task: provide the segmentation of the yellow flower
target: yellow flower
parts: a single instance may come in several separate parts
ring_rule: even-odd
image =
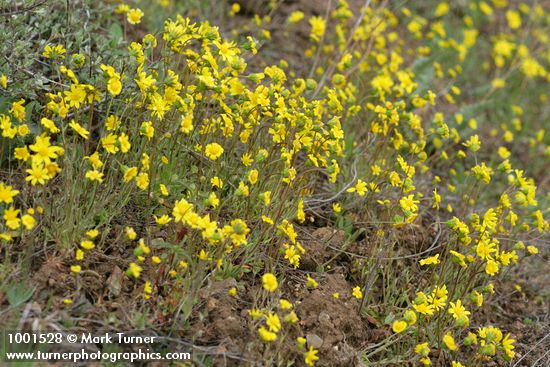
[[[169,196],[169,191],[165,184],[160,184],[159,188],[162,195],[165,196]]]
[[[12,188],[12,186],[5,186],[4,183],[0,182],[0,203],[3,202],[7,204],[9,204],[13,202],[13,198],[19,194],[19,191]]]
[[[119,137],[118,136],[118,140],[120,147],[120,149],[122,153],[126,153],[130,150],[131,146],[131,145],[129,141],[128,135],[124,134],[126,133],[121,133]]]
[[[478,340],[477,339],[477,335],[471,332],[468,332],[468,334],[464,339],[464,345],[467,346],[473,345],[477,344]]]
[[[451,249],[450,254],[453,255],[453,261],[461,266],[461,267],[466,268],[467,266],[466,262],[465,261],[465,255],[462,254]]]
[[[105,137],[101,139],[101,144],[106,151],[111,154],[116,154],[117,151],[118,153],[118,147],[116,144],[117,140],[117,136],[114,134],[110,134]]]
[[[47,169],[41,164],[40,165],[32,163],[34,164],[30,167],[32,168],[25,171],[30,175],[25,178],[26,181],[30,181],[32,186],[34,186],[37,184],[44,185],[47,179],[49,179],[49,173]]]
[[[498,273],[499,267],[498,263],[495,261],[491,259],[489,259],[486,264],[485,271],[487,274],[493,276]]]
[[[14,153],[15,158],[19,160],[26,161],[31,157],[30,153],[26,146],[23,147],[15,148]]]
[[[484,182],[485,184],[489,184],[491,180],[491,177],[493,173],[493,171],[490,167],[486,166],[485,162],[482,162],[481,165],[477,165],[472,168],[471,170],[474,174],[477,179]]]
[[[236,53],[235,48],[235,44],[232,42],[227,42],[213,41],[214,45],[219,49],[219,54],[223,60],[228,61],[235,57]]]
[[[129,267],[126,271],[126,273],[127,275],[132,277],[137,278],[140,276],[142,269],[140,266],[135,263],[131,262],[133,263],[130,263]]]
[[[315,16],[310,19],[311,30],[310,37],[313,41],[319,42],[323,36],[325,32],[326,26],[326,22],[324,18],[319,16]]]
[[[5,208],[3,218],[5,221],[8,228],[15,230],[19,228],[21,220],[18,216],[20,212],[20,210],[13,207],[10,207],[6,209]]]
[[[426,357],[429,355],[430,351],[429,344],[427,343],[422,343],[416,345],[414,350],[416,354],[422,355],[422,356]]]
[[[155,130],[152,124],[152,122],[148,121],[146,121],[142,123],[140,130],[140,135],[143,135],[150,139],[154,137]]]
[[[7,242],[11,242],[13,239],[12,235],[8,232],[0,232],[0,240]]]
[[[347,192],[358,192],[356,193],[360,196],[365,196],[365,195],[367,191],[367,184],[363,181],[360,179],[359,178],[355,186],[351,188],[348,189]]]
[[[479,150],[481,146],[481,144],[478,134],[471,136],[467,141],[463,143],[463,146],[467,147],[473,152],[475,152]]]
[[[0,77],[0,85],[3,89],[7,89],[8,81],[7,76],[5,74],[1,74]]]
[[[21,217],[21,221],[24,227],[28,230],[30,230],[34,228],[36,224],[36,220],[29,212]]]
[[[116,96],[120,94],[122,90],[122,84],[119,76],[110,77],[107,83],[107,89],[111,95]]]
[[[35,137],[35,143],[29,146],[32,152],[34,152],[33,159],[33,164],[42,163],[48,164],[52,162],[52,160],[57,158],[64,153],[63,148],[51,145],[50,141],[50,137],[43,134]]]
[[[155,221],[158,225],[162,226],[168,224],[172,219],[166,214],[159,217],[158,218],[155,214],[154,217]]]
[[[298,22],[304,18],[304,13],[301,11],[295,11],[291,13],[288,18],[288,22],[291,24],[294,24]]]
[[[476,248],[476,252],[477,256],[481,258],[486,260],[491,258],[492,254],[497,252],[496,246],[496,242],[489,242],[489,239],[483,239],[477,244]]]
[[[89,240],[83,240],[82,242],[81,240],[80,246],[85,250],[90,250],[94,248],[95,246],[93,242]]]
[[[188,202],[183,197],[182,199],[176,202],[173,209],[172,215],[173,215],[176,222],[180,222],[185,223],[186,221],[193,212],[193,205]]]
[[[457,346],[453,337],[450,333],[448,333],[444,335],[443,340],[444,346],[451,351],[456,351],[458,350],[458,346]]]
[[[262,215],[262,221],[268,224],[273,225],[274,223],[274,222],[271,218],[264,215]]]
[[[519,13],[519,12],[512,10],[508,10],[506,13],[506,17],[508,24],[511,29],[517,29],[521,27],[522,21],[521,17]]]
[[[409,195],[401,198],[399,202],[401,209],[406,213],[412,213],[416,212],[418,209],[417,203],[418,205],[419,201],[414,199],[414,195]]]
[[[213,187],[222,188],[223,188],[223,182],[219,177],[215,176],[210,181]]]
[[[70,268],[71,272],[72,272],[76,274],[77,274],[81,272],[81,266],[79,265],[72,265]]]
[[[269,330],[273,332],[277,332],[281,329],[281,325],[280,320],[277,314],[271,313],[269,313],[266,317],[266,324],[269,328]]]
[[[87,140],[89,136],[89,131],[87,130],[83,127],[77,122],[75,120],[71,120],[71,121],[69,124],[69,126],[83,138]]]
[[[304,204],[303,199],[300,199],[298,203],[298,205],[296,215],[296,220],[300,223],[304,223],[305,219],[306,219],[306,215],[304,211]]]
[[[237,294],[237,288],[235,287],[233,287],[228,290],[228,294],[231,296],[236,296]]]
[[[265,273],[262,277],[263,288],[269,292],[273,292],[277,289],[278,285],[277,279],[274,274],[270,273]]]
[[[120,124],[120,120],[117,116],[111,115],[106,119],[105,124],[105,126],[108,131],[111,131],[117,129]]]
[[[244,153],[241,158],[242,164],[248,167],[254,162],[254,161],[250,154],[248,153]]]
[[[81,249],[77,249],[75,254],[75,258],[78,262],[79,261],[83,260],[84,256],[84,252]]]
[[[514,339],[510,339],[510,334],[507,334],[502,341],[502,346],[504,350],[507,360],[509,360],[513,359],[516,353],[513,351],[516,347],[512,344],[516,341]]]
[[[271,202],[271,191],[267,191],[262,193],[259,195],[260,200],[262,200],[262,201],[265,206],[269,206]]]
[[[66,49],[63,45],[57,44],[59,45],[49,46],[51,45],[46,45],[43,52],[43,56],[49,59],[60,58],[64,58],[66,53]]]
[[[440,254],[436,254],[436,255],[423,259],[419,261],[420,265],[435,265],[440,263],[440,262],[439,258]]]
[[[260,327],[260,329],[258,331],[260,337],[262,341],[267,342],[271,342],[277,340],[277,334],[268,330],[263,327]]]
[[[316,280],[311,277],[309,276],[311,275],[307,274],[307,287],[310,288],[317,288],[318,286],[318,284]]]
[[[319,359],[318,355],[317,357],[318,351],[316,350],[311,346],[310,346],[308,351],[305,354],[304,358],[306,365],[310,366],[314,366],[315,361],[318,361]]]
[[[231,6],[231,8],[230,15],[234,15],[240,12],[241,6],[240,8],[240,4],[236,3],[233,3]]]
[[[142,190],[146,190],[148,188],[149,184],[149,177],[147,173],[143,172],[142,172],[137,176],[136,181],[136,186]]]
[[[96,152],[89,156],[85,156],[84,159],[84,160],[88,160],[90,162],[94,169],[98,169],[102,167],[103,166],[103,162],[101,160],[98,152],[96,150]]]
[[[142,18],[144,14],[143,11],[138,8],[134,8],[127,11],[127,21],[131,24],[135,25],[140,23]]]
[[[120,4],[115,10],[116,13],[126,13],[130,10],[129,5],[125,4]]]
[[[248,176],[248,181],[253,185],[257,183],[258,179],[259,173],[257,170],[253,169],[254,170],[249,171]]]
[[[433,204],[432,208],[436,208],[439,209],[440,207],[441,200],[441,196],[438,192],[437,189],[434,189],[433,192]]]
[[[280,299],[279,302],[281,309],[286,310],[291,309],[292,307],[292,303],[284,299]]]
[[[446,2],[441,2],[436,6],[434,14],[437,17],[439,17],[443,16],[448,13],[449,9],[449,4]]]
[[[80,105],[84,103],[87,93],[83,86],[79,84],[72,84],[70,90],[64,92],[65,96],[65,100],[70,107],[80,108]]]
[[[205,149],[205,153],[208,158],[212,160],[216,160],[217,159],[223,154],[224,150],[222,146],[216,143],[211,143],[206,145]]]
[[[135,177],[137,176],[138,172],[138,168],[136,167],[130,167],[125,170],[124,176],[123,178],[125,182],[129,182],[130,181]]]
[[[189,115],[182,116],[182,119],[180,127],[180,131],[186,134],[189,134],[193,129],[194,128],[193,123],[193,115],[191,114],[187,114]]]
[[[505,87],[506,83],[506,82],[504,79],[500,78],[495,78],[492,82],[492,88],[495,89],[499,89]]]
[[[462,324],[458,326],[466,326],[468,323],[468,315],[470,315],[470,312],[466,310],[462,303],[460,299],[459,299],[455,302],[457,303],[451,302],[450,301],[450,306],[448,310],[448,313],[452,315],[455,320],[457,320],[457,324],[458,323]]]
[[[392,326],[392,330],[396,333],[400,333],[404,331],[407,327],[408,325],[406,321],[401,320],[397,320],[393,322]]]
[[[214,208],[215,208],[219,205],[220,201],[215,192],[211,192],[209,195],[209,197],[205,200],[205,204]]]
[[[362,299],[363,298],[363,294],[359,286],[357,286],[353,288],[352,292],[352,296],[358,299]]]
[[[86,172],[85,177],[91,181],[94,181],[103,182],[103,178],[104,174],[102,172],[95,170],[90,170]]]
[[[153,291],[151,283],[148,281],[146,281],[144,285],[144,289],[143,290],[144,294],[143,295],[144,299],[150,299],[152,292]]]
[[[135,240],[137,237],[137,235],[135,231],[132,227],[125,227],[125,231],[126,237],[130,240]]]
[[[433,315],[435,310],[433,305],[425,303],[419,303],[421,304],[417,304],[413,305],[413,308],[418,312],[424,315]]]
[[[408,311],[405,311],[403,318],[407,323],[410,327],[411,326],[415,324],[417,320],[417,316],[415,312],[411,310],[406,310]]]
[[[249,187],[242,181],[241,180],[238,187],[235,191],[235,195],[238,196],[242,196],[246,197],[249,196]]]
[[[263,316],[265,314],[260,310],[255,308],[255,309],[248,310],[248,313],[253,320],[257,320]]]
[[[479,10],[481,10],[485,15],[489,15],[493,14],[493,8],[491,8],[491,6],[484,1],[483,0],[480,4],[479,2]]]
[[[44,117],[44,118],[41,119],[41,124],[45,127],[53,134],[60,132],[60,129],[56,126],[54,121]]]
[[[29,134],[30,131],[28,126],[27,124],[23,124],[18,127],[18,132],[19,136],[23,137]]]
[[[532,246],[527,246],[527,250],[528,254],[533,255],[538,254],[539,252],[538,248],[534,246],[530,245]]]

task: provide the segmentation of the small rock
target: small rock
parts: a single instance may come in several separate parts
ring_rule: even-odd
[[[308,346],[311,346],[317,349],[319,349],[322,345],[324,340],[317,335],[315,334],[307,334],[306,337],[307,342]]]
[[[117,266],[115,265],[112,270],[111,274],[107,280],[107,286],[111,294],[116,297],[120,295],[122,287],[123,278],[123,274],[121,269]]]

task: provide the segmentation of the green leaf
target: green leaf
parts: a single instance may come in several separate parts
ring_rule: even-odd
[[[115,22],[109,28],[109,34],[111,39],[114,44],[117,44],[122,40],[123,36],[123,30],[120,24],[121,23]]]
[[[35,288],[22,287],[21,284],[13,284],[8,286],[5,292],[9,303],[11,307],[16,307],[24,303],[29,300],[32,296],[35,290]]]

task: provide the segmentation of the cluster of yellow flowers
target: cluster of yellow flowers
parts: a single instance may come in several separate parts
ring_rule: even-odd
[[[296,229],[318,210],[331,221],[352,216],[357,223],[381,223],[377,232],[380,262],[391,258],[400,229],[432,221],[441,231],[430,249],[420,252],[411,268],[423,275],[407,304],[390,310],[388,326],[401,338],[389,340],[388,349],[398,341],[409,347],[404,357],[431,366],[434,347],[451,353],[455,367],[474,361],[514,358],[514,340],[495,326],[481,326],[474,332],[468,327],[485,298],[494,293],[493,280],[506,268],[537,252],[536,236],[549,232],[548,211],[532,177],[515,165],[510,144],[522,130],[524,110],[520,102],[510,103],[514,118],[485,135],[459,86],[480,38],[479,27],[487,21],[505,20],[504,29],[489,40],[492,46],[490,61],[480,66],[495,75],[484,99],[506,90],[507,80],[518,73],[532,83],[550,82],[550,37],[543,31],[550,22],[550,15],[541,7],[511,7],[507,0],[471,1],[461,16],[463,26],[456,29],[449,20],[454,4],[440,1],[428,18],[409,8],[390,9],[377,0],[356,14],[345,0],[339,0],[327,18],[294,11],[286,21],[289,28],[307,21],[311,43],[304,53],[312,66],[310,77],[299,78],[287,60],[275,65],[248,65],[247,60],[258,52],[258,43],[251,35],[235,41],[222,38],[219,29],[208,22],[196,23],[179,15],[166,21],[160,35],[148,34],[129,43],[124,60],[103,60],[98,68],[82,68],[92,61],[82,54],[72,54],[62,45],[45,45],[42,55],[60,75],[54,91],[46,94],[45,103],[33,100],[35,116],[27,116],[25,99],[14,100],[0,119],[2,142],[9,141],[10,182],[0,181],[0,242],[6,247],[37,227],[37,214],[44,214],[43,224],[64,235],[48,239],[71,251],[70,270],[77,276],[90,263],[86,261],[89,251],[101,251],[108,237],[134,249],[124,273],[141,286],[144,303],[173,291],[175,296],[194,297],[209,272],[236,277],[251,267],[262,275],[262,289],[249,312],[254,329],[265,346],[285,338],[284,328],[298,324],[297,306],[283,297],[277,274],[299,268],[305,251]],[[528,14],[535,25],[531,33],[547,49],[542,57],[519,38]],[[295,345],[309,367],[319,360],[318,351],[299,336]],[[131,25],[139,24],[145,13],[122,3],[116,10]],[[131,207],[140,225],[111,226],[111,222]],[[72,211],[60,215],[53,198],[64,195]],[[485,140],[501,134],[503,142],[494,157]],[[528,138],[530,147],[543,146],[544,130]],[[355,286],[351,296],[362,300],[372,288]],[[318,282],[308,273],[307,288],[318,288]],[[233,5],[229,15],[239,14],[240,6]],[[4,75],[0,85],[7,89],[7,79]],[[548,157],[550,146],[539,149]],[[455,352],[468,349],[463,358]]]
[[[2,115],[2,136],[15,140],[15,158],[22,162],[16,169],[25,169],[35,193],[47,192],[47,186],[63,169],[68,171],[59,180],[70,187],[85,184],[93,202],[110,190],[127,202],[134,186],[153,210],[151,227],[167,228],[163,240],[186,248],[185,256],[177,256],[152,244],[149,236],[139,237],[133,227],[126,227],[124,237],[129,241],[137,241],[133,260],[125,271],[129,277],[140,278],[146,269],[159,270],[154,266],[169,260],[167,273],[177,282],[189,264],[203,272],[227,267],[252,246],[262,245],[274,236],[281,235],[280,250],[291,265],[297,267],[304,249],[297,240],[297,234],[291,221],[297,217],[302,223],[305,219],[303,200],[293,194],[311,185],[312,180],[305,175],[310,168],[331,169],[332,181],[336,181],[338,162],[345,148],[340,120],[342,107],[332,89],[316,100],[305,96],[317,86],[313,80],[296,79],[287,87],[286,64],[265,67],[262,72],[245,74],[246,64],[243,53],[256,54],[256,42],[249,36],[241,47],[220,37],[218,29],[206,23],[197,25],[179,15],[175,20],[166,21],[163,34],[163,63],[156,63],[152,56],[159,40],[149,33],[139,42],[132,42],[128,48],[132,63],[122,72],[110,65],[102,64],[97,75],[88,76],[74,57],[65,59],[66,50],[61,45],[47,46],[44,51],[45,58],[60,60],[56,67],[69,84],[65,89],[49,93],[33,144],[27,144],[24,138],[30,133],[25,121],[25,100],[15,101],[10,111],[13,117]],[[85,265],[85,253],[103,245],[103,236],[94,244],[100,229],[94,225],[92,229],[79,227],[85,237],[74,250],[73,273],[79,274]],[[35,224],[32,208],[20,217],[20,210],[10,207],[2,212],[8,229],[18,229],[21,221],[29,231]],[[2,183],[2,201],[10,205],[19,191]],[[144,299],[150,299],[160,285],[147,280],[143,287]],[[265,233],[251,244],[248,239],[251,221],[257,233]],[[129,23],[139,22],[123,5],[117,11],[128,14]],[[190,168],[199,180],[184,180]],[[2,232],[2,240],[12,241],[12,232]],[[71,153],[62,164],[59,160],[67,151]],[[284,317],[295,323],[295,312]],[[43,197],[36,195],[33,200],[40,201]],[[247,219],[235,217],[239,213]],[[13,118],[21,124],[14,125]]]
[[[268,343],[274,342],[278,339],[278,335],[282,327],[278,313],[267,310],[254,308],[249,311],[251,319],[256,322],[261,320],[265,321],[265,326],[258,327],[258,334],[261,340]],[[297,350],[303,353],[305,363],[309,366],[314,366],[315,361],[319,360],[318,351],[312,345],[306,350],[307,339],[299,336],[296,340],[296,346]],[[292,325],[300,321],[293,309],[294,305],[286,299],[280,298],[278,308],[281,313],[285,313],[283,320],[285,324]],[[262,277],[263,288],[268,292],[272,293],[276,291],[278,287],[278,282],[276,276],[271,273],[265,273]],[[311,281],[315,282],[311,277]]]
[[[2,215],[3,222],[0,228],[0,240],[8,242],[22,235],[24,230],[28,233],[36,226],[37,222],[35,215],[37,211],[39,215],[43,210],[41,206],[26,208],[16,205],[17,198],[22,191],[14,188],[12,184],[0,181],[0,202],[3,210]],[[52,160],[63,154],[63,148],[51,146],[49,137],[37,136],[34,144],[21,148],[15,148],[14,156],[18,161],[29,162],[31,168],[25,170],[28,175],[25,180],[33,185],[44,182],[54,177],[59,168]],[[25,100],[21,99],[12,103],[9,111],[10,115],[0,114],[0,128],[2,132],[2,139],[12,140],[18,138],[26,138],[30,133],[30,127],[24,122],[26,117]]]
[[[477,120],[471,113],[457,81],[477,53],[472,50],[477,45],[480,26],[489,21],[495,29],[503,29],[495,24],[502,16],[506,23],[503,30],[491,40],[504,54],[494,51],[493,65],[486,63],[482,67],[496,76],[485,98],[489,98],[506,85],[506,78],[540,79],[536,83],[548,84],[547,59],[550,42],[547,32],[550,16],[540,5],[532,8],[523,3],[516,9],[506,1],[470,2],[463,15],[464,27],[460,29],[445,21],[455,4],[440,1],[432,15],[415,14],[414,9],[399,8],[395,12],[384,6],[373,6],[361,10],[361,18],[357,19],[346,1],[340,1],[330,15],[335,20],[333,38],[326,35],[327,19],[315,16],[310,19],[312,47],[304,52],[318,66],[313,70],[321,79],[318,90],[328,84],[338,89],[340,102],[348,112],[347,129],[366,140],[370,146],[358,154],[365,154],[356,182],[345,191],[358,195],[356,199],[343,198],[332,205],[336,216],[347,210],[361,211],[356,200],[361,199],[367,208],[376,202],[382,208],[373,218],[371,210],[365,210],[365,222],[382,220],[385,208],[394,228],[415,223],[426,207],[436,208],[437,224],[446,224],[450,230],[428,257],[419,260],[419,265],[426,270],[426,281],[434,282],[429,292],[419,291],[410,305],[391,325],[395,333],[408,332],[419,344],[409,352],[425,365],[430,365],[430,344],[454,353],[459,347],[454,338],[464,336],[462,345],[479,348],[464,354],[464,361],[501,357],[508,360],[514,357],[513,340],[494,327],[479,328],[479,345],[473,333],[466,335],[471,313],[466,308],[482,306],[484,294],[492,294],[493,288],[490,278],[498,275],[502,268],[518,263],[523,258],[538,253],[535,233],[546,234],[550,227],[544,216],[549,210],[538,202],[534,180],[511,164],[511,151],[504,145],[498,147],[498,162],[483,149]],[[522,131],[520,117],[525,109],[513,103],[513,125],[501,124],[504,143],[512,143],[514,136],[511,130]],[[519,30],[526,17],[532,21],[534,39],[544,45],[543,51],[532,51]],[[373,92],[363,105],[358,104],[360,88],[369,83]],[[541,128],[529,142],[531,146],[542,143],[545,134]],[[427,84],[423,63],[429,65],[428,60],[432,62],[434,70]],[[288,17],[291,24],[301,21],[301,12],[295,12]],[[437,94],[428,89],[443,85],[439,81],[450,83]],[[434,110],[442,102],[451,115]],[[486,199],[497,197],[499,205],[491,206]],[[492,331],[490,341],[482,337],[487,329]],[[463,123],[466,113],[471,116],[466,127]],[[404,24],[410,35],[399,33]],[[489,135],[496,139],[498,132],[494,128]],[[525,246],[523,238],[532,240],[533,244]],[[539,98],[546,102],[547,95],[543,91]],[[366,116],[370,117],[356,121],[353,116]],[[547,156],[550,151],[544,144],[542,150]],[[452,366],[463,366],[457,359]],[[451,220],[439,220],[451,214]]]

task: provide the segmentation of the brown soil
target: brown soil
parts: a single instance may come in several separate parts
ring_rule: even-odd
[[[351,297],[352,287],[345,279],[343,274],[339,273],[327,274],[319,280],[319,288],[312,290],[308,290],[303,282],[289,282],[288,286],[294,289],[286,294],[293,294],[293,300],[296,304],[296,311],[300,320],[299,324],[300,328],[294,331],[292,341],[299,336],[304,336],[315,345],[323,359],[320,365],[335,366],[350,366],[358,364],[357,353],[368,341],[368,333],[364,322],[359,313],[359,300]],[[338,300],[333,296],[336,292],[339,296]]]
[[[353,285],[346,280],[346,276],[337,266],[334,272],[315,277],[320,286],[315,289],[306,289],[306,272],[300,269],[290,270],[287,274],[287,280],[281,285],[285,298],[294,304],[294,309],[300,321],[292,326],[284,342],[284,349],[295,362],[297,366],[305,366],[303,355],[296,350],[296,337],[306,337],[310,344],[315,346],[322,358],[316,365],[321,366],[352,366],[358,364],[357,354],[371,339],[384,337],[387,331],[377,330],[374,324],[370,324],[359,314],[359,301],[351,296]],[[193,312],[195,320],[191,322],[190,330],[194,331],[193,339],[197,345],[217,345],[215,353],[220,354],[214,358],[216,365],[259,365],[264,344],[260,343],[254,326],[251,322],[247,312],[252,306],[252,300],[245,290],[239,290],[237,296],[230,296],[228,292],[230,288],[242,286],[233,279],[214,281],[200,294],[200,303]],[[310,250],[306,263],[312,264],[308,268],[324,262],[338,253],[325,246],[327,241],[337,248],[341,247],[344,239],[343,233],[327,228],[322,228],[312,233],[315,239],[304,243]],[[333,297],[337,293],[339,298]]]

